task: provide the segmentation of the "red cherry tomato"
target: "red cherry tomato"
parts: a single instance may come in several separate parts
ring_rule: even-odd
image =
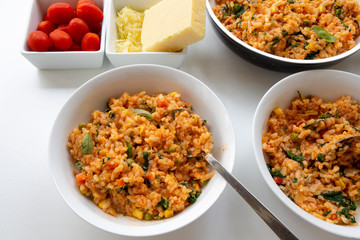
[[[50,42],[49,38],[47,34],[41,31],[34,31],[30,33],[28,38],[27,43],[29,47],[32,51],[48,51],[50,47]]]
[[[54,30],[56,29],[56,26],[54,24],[47,20],[40,22],[37,27],[37,28],[38,31],[42,31],[48,35]]]
[[[102,21],[103,17],[103,13],[98,7],[93,4],[89,3],[82,3],[81,5],[80,3],[77,9],[77,16],[82,19],[86,22],[90,24],[92,23],[96,23]]]
[[[68,24],[61,24],[59,25],[58,25],[57,29],[61,30],[67,33],[68,33]]]
[[[89,28],[86,22],[83,20],[79,18],[73,18],[69,23],[68,30],[69,34],[74,42],[81,42],[82,39],[85,34],[89,32]]]
[[[79,0],[77,4],[77,7],[75,8],[78,8],[80,4],[85,3],[89,3],[95,5],[97,7],[96,3],[91,0]]]
[[[44,21],[48,20],[47,12],[46,12],[43,17],[43,21]]]
[[[75,42],[74,41],[70,49],[68,50],[73,51],[81,51],[81,47],[79,43]]]
[[[100,39],[98,35],[94,33],[88,32],[90,33],[86,33],[83,38],[81,44],[81,50],[84,51],[98,51],[100,48]]]
[[[283,178],[281,177],[273,177],[274,181],[279,185],[281,185],[283,182]]]
[[[69,22],[74,16],[74,9],[67,3],[54,3],[48,8],[47,13],[48,20],[55,24],[65,24]]]
[[[97,23],[88,24],[90,31],[91,32],[96,33],[100,33],[101,29],[101,25],[99,22]]]
[[[58,50],[68,50],[71,48],[72,44],[72,40],[69,34],[61,30],[57,29],[50,33],[50,40],[52,45]]]

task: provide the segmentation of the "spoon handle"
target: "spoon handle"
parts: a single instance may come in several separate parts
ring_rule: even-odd
[[[293,240],[298,239],[286,226],[281,223],[279,219],[270,212],[257,198],[253,195],[233,176],[210,154],[206,154],[205,158],[214,169],[238,192],[242,197],[264,221],[280,239]]]

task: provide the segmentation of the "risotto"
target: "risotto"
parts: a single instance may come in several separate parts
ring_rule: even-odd
[[[96,110],[92,112],[88,123],[82,123],[69,134],[67,145],[77,169],[74,173],[77,184],[81,193],[88,197],[104,211],[114,216],[120,214],[146,220],[168,218],[181,211],[190,204],[195,202],[201,193],[202,189],[214,174],[209,169],[203,155],[210,152],[212,148],[212,134],[208,132],[205,121],[191,111],[192,107],[189,103],[182,101],[179,94],[175,92],[168,94],[157,94],[149,97],[144,91],[136,95],[131,96],[126,92],[119,98],[110,98],[105,111]]]
[[[278,56],[295,59],[319,59],[334,56],[342,53],[356,46],[355,39],[359,34],[360,10],[359,4],[357,0],[252,0],[238,0],[234,1],[224,0],[215,0],[217,5],[213,8],[215,15],[228,30],[236,37],[253,47],[258,49]]]
[[[262,139],[262,147],[268,156],[268,168],[275,181],[284,193],[301,208],[318,218],[334,224],[345,225],[358,225],[355,218],[360,186],[360,141],[356,139],[344,141],[339,141],[348,137],[360,134],[360,104],[348,96],[342,96],[334,101],[330,102],[314,96],[305,97],[299,93],[299,97],[293,100],[288,108],[283,110],[279,108],[274,109],[268,121],[268,128]]]

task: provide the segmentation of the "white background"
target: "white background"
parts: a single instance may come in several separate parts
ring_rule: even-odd
[[[48,160],[48,146],[50,131],[57,114],[64,103],[75,90],[89,79],[113,67],[105,57],[103,68],[97,69],[73,70],[38,70],[20,55],[31,4],[30,0],[1,1],[0,28],[1,33],[0,40],[0,150],[1,154],[0,165],[0,240],[15,239],[118,239],[135,239],[110,234],[87,223],[69,209],[57,191],[49,173]],[[259,101],[266,91],[274,84],[291,73],[282,73],[264,69],[247,62],[229,50],[216,35],[211,24],[208,20],[205,39],[189,47],[187,56],[180,69],[198,78],[211,88],[223,102],[232,119],[236,135],[237,145],[236,159],[233,174],[250,190],[301,239],[321,239],[332,240],[341,238],[316,228],[296,215],[284,206],[269,189],[261,176],[256,164],[252,147],[251,129],[254,112]],[[227,186],[221,197],[204,215],[186,227],[170,233],[150,238],[155,240],[186,239],[277,239],[276,235],[270,230],[233,189]],[[360,74],[360,53],[358,53],[331,68]]]

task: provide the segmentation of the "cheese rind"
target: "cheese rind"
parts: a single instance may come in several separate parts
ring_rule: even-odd
[[[156,52],[177,51],[204,38],[205,34],[206,8],[206,0],[163,0],[146,11],[145,14],[142,29],[141,42],[143,46],[143,51],[152,52]]]

